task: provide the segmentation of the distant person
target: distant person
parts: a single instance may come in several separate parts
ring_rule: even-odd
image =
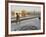
[[[18,13],[16,13],[16,24],[19,22],[20,25],[20,17]]]

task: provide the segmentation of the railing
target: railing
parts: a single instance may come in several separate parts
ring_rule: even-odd
[[[36,17],[32,16],[34,17],[30,17],[26,18],[27,17],[23,18],[19,18],[21,19],[18,21],[22,21],[32,19],[37,18],[39,17],[34,16]],[[12,18],[11,23],[15,22],[16,24],[16,19],[13,19]]]

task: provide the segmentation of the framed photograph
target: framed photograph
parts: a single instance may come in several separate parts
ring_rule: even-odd
[[[45,6],[44,2],[27,2],[13,1],[9,1],[6,3],[6,7],[4,8],[6,8],[5,17],[6,18],[5,21],[5,25],[6,35],[13,36],[27,35],[31,35],[44,34],[45,32]]]

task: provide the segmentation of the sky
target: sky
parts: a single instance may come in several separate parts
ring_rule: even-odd
[[[34,12],[32,11],[40,12],[41,10],[40,6],[28,6],[16,5],[11,5],[11,11],[19,12],[24,9],[25,10],[29,12]]]

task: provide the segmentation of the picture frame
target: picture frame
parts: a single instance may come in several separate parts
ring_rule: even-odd
[[[6,36],[38,35],[38,34],[45,34],[45,3],[44,2],[26,2],[26,1],[24,2],[24,1],[7,1],[5,2],[5,34]],[[13,29],[11,28],[11,12],[12,10],[11,9],[12,9],[12,6],[14,7],[13,10],[14,10],[15,7],[14,6],[16,6],[17,7],[18,4],[18,8],[17,9],[19,8],[21,8],[21,5],[23,9],[27,9],[28,10],[27,8],[29,8],[30,11],[30,8],[31,8],[31,11],[32,11],[32,8],[35,9],[36,11],[38,10],[38,11],[41,11],[40,16],[42,16],[40,18],[42,18],[40,19],[41,20],[40,22],[42,23],[39,25],[40,27],[37,32],[37,30],[36,31],[34,30],[34,31],[31,30],[28,30],[28,31],[19,31],[19,30],[18,31],[17,30],[14,31],[14,30],[12,30],[10,31],[10,29]],[[37,6],[39,6],[39,8],[38,9],[36,8]],[[41,31],[40,31],[40,28],[41,28]],[[34,8],[35,5],[36,7]],[[26,7],[28,7],[26,8]],[[40,8],[40,7],[42,7]],[[41,9],[39,10],[39,9]],[[24,6],[24,7],[23,7]],[[26,6],[26,7],[25,6]],[[31,7],[30,7],[31,6]],[[33,6],[33,7],[32,6]],[[29,7],[30,7],[30,8]],[[32,7],[32,8],[31,8]],[[36,8],[36,9],[35,9]],[[16,10],[16,9],[15,9]],[[36,10],[37,9],[37,10]],[[16,16],[16,15],[15,16]],[[37,20],[37,19],[36,19]],[[42,19],[42,20],[41,19]],[[9,20],[10,20],[10,21]],[[33,33],[32,33],[33,32]]]

